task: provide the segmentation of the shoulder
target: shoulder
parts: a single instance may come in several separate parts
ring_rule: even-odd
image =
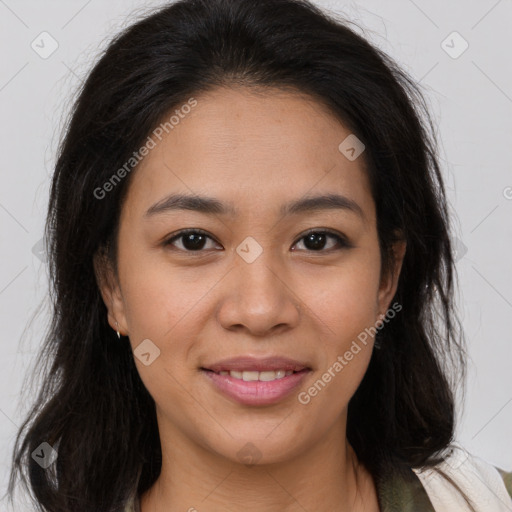
[[[507,472],[500,468],[496,467],[497,470],[503,480],[506,489],[509,495],[512,497],[512,470],[511,472]]]
[[[138,496],[134,495],[126,504],[124,509],[123,512],[140,512],[140,501]]]
[[[426,490],[433,505],[436,510],[470,511],[469,502],[476,512],[492,510],[494,512],[512,512],[512,473],[497,467],[470,453],[458,445],[454,445],[451,453],[444,462],[432,468],[426,469],[414,469]]]

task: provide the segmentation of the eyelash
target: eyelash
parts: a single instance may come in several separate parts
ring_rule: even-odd
[[[295,245],[309,235],[314,234],[325,234],[335,239],[339,245],[339,249],[333,248],[324,250],[322,249],[317,251],[305,249],[307,252],[314,253],[329,253],[333,251],[352,248],[353,247],[344,236],[340,235],[340,234],[329,229],[324,229],[316,228],[301,235],[293,245]],[[164,242],[164,246],[170,246],[175,241],[188,234],[198,234],[203,235],[218,243],[217,241],[206,232],[200,229],[192,228],[185,229],[178,232]],[[202,249],[195,251],[179,248],[176,250],[183,252],[194,254],[195,253],[199,255],[206,251]]]

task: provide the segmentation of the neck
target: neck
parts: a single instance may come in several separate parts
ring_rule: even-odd
[[[307,450],[292,458],[270,464],[247,465],[232,460],[204,448],[174,429],[160,429],[163,459],[161,472],[156,482],[141,498],[141,512],[162,512],[177,511],[200,512],[224,512],[228,510],[243,510],[247,512],[304,512],[329,511],[342,512],[379,512],[375,485],[370,474],[358,461],[355,453],[344,435],[340,435],[340,424],[336,423],[331,430]]]

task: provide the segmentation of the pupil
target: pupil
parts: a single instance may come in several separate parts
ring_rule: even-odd
[[[191,233],[184,236],[184,245],[187,249],[192,250],[196,250],[201,249],[204,244],[205,240],[205,239],[204,235],[200,234],[195,234]]]
[[[306,246],[311,249],[320,249],[324,246],[326,238],[325,234],[313,233],[312,233],[306,236],[305,244]],[[311,242],[310,246],[308,247],[308,242]]]

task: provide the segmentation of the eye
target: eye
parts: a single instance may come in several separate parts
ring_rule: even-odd
[[[350,243],[342,236],[329,230],[314,230],[316,231],[311,231],[304,235],[299,240],[299,242],[304,240],[304,245],[307,250],[314,252],[328,252],[333,250],[352,247]],[[334,240],[334,248],[332,243],[330,244],[327,243],[328,239]],[[330,245],[325,251],[326,245]],[[338,247],[335,247],[337,243]]]
[[[200,252],[205,247],[207,239],[213,240],[207,233],[199,229],[187,229],[179,232],[169,239],[164,242],[164,246],[174,245],[174,241],[181,241],[181,247],[176,247],[180,250],[190,252]]]
[[[312,252],[327,252],[338,249],[349,248],[353,246],[343,236],[329,230],[315,230],[307,233],[300,238],[294,245],[304,240],[304,245],[307,251]],[[215,242],[213,238],[204,231],[199,229],[186,229],[180,231],[164,242],[164,246],[173,246],[182,251],[189,252],[204,252],[203,249],[208,249],[207,244],[208,240]],[[330,244],[327,242],[331,240]]]

